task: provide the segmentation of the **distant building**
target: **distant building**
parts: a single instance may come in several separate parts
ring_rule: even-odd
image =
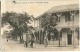
[[[55,37],[56,39],[54,41],[56,41],[57,42],[57,46],[60,40],[60,44],[61,46],[69,46],[69,45],[76,46],[79,45],[79,7],[78,4],[69,4],[69,5],[56,6],[47,11],[48,11],[37,17],[35,20],[35,21],[38,21],[36,22],[37,24],[36,28],[37,28],[37,30],[39,30],[39,31],[43,29],[41,26],[41,23],[45,23],[43,22],[44,19],[43,19],[43,16],[44,14],[47,14],[47,16],[49,19],[50,17],[55,16],[56,18],[57,25],[54,27],[55,28],[55,33],[53,33],[54,34],[54,37],[55,35],[57,36]],[[43,33],[39,33],[39,36],[38,37],[39,37],[39,39],[42,39],[42,36],[44,38],[44,34]],[[60,34],[60,36],[59,35]],[[59,38],[59,37],[61,37]],[[41,37],[40,37],[41,36]],[[55,43],[54,44],[55,44]]]

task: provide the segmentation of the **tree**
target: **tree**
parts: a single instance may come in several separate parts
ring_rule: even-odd
[[[52,15],[44,14],[41,19],[41,27],[44,28],[44,32],[48,31],[47,32],[47,35],[49,35],[48,39],[49,37],[50,39],[50,33],[53,33],[54,32],[54,28],[57,24],[57,22],[56,24],[57,20],[56,16],[57,17],[56,15]],[[43,24],[43,22],[44,22],[44,23]]]
[[[43,15],[43,16],[41,24],[45,31],[46,30],[50,30],[54,28],[52,27],[55,27],[57,25],[56,21],[57,23],[56,18],[56,16],[50,15],[52,16],[48,16],[48,14],[47,14]],[[43,24],[43,22],[44,22],[44,23]]]
[[[2,18],[2,23],[1,21],[2,25],[2,27],[5,23],[9,23],[10,25],[13,29],[12,33],[13,37],[20,36],[20,43],[22,43],[23,37],[22,38],[23,33],[27,32],[28,30],[28,22],[29,24],[31,20],[32,22],[31,17],[32,16],[30,16],[26,13],[21,13],[9,12],[5,12],[7,13],[3,13]]]

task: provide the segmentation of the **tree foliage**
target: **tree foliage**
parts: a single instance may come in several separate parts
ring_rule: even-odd
[[[28,24],[29,24],[31,20],[32,22],[32,17],[26,13],[21,13],[9,12],[5,12],[7,13],[3,13],[2,18],[1,24],[4,25],[7,23],[10,24],[10,25],[13,29],[12,34],[13,36],[18,35],[16,36],[21,36],[22,34],[27,32],[29,28],[28,29]]]
[[[44,14],[41,19],[41,24],[42,26],[40,27],[44,28],[44,31],[50,31],[55,29],[53,28],[57,25],[56,21],[57,23],[56,16],[52,15]],[[44,22],[44,23],[43,24],[43,22]]]

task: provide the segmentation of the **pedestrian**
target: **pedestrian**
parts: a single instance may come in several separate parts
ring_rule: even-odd
[[[28,46],[28,42],[26,40],[25,45],[27,48]]]
[[[33,44],[34,42],[35,41],[31,40],[31,45],[30,43],[31,48],[33,48]]]
[[[48,44],[48,40],[47,36],[48,34],[46,30],[46,34],[44,40],[44,44],[46,48]]]
[[[24,41],[24,47],[28,47],[27,41]]]
[[[6,38],[8,43],[8,37],[9,39],[8,33],[6,33]]]
[[[25,47],[29,46],[27,44],[27,35],[29,34],[24,33],[23,36],[24,43],[24,47]]]
[[[26,44],[25,42],[26,46],[27,48],[28,46],[31,41],[31,37],[30,33],[27,33],[26,36]]]
[[[8,43],[8,38],[7,41]]]
[[[6,37],[8,43],[9,40],[9,36]]]
[[[34,34],[31,34],[31,41],[29,42],[31,42],[30,46],[32,47],[30,48],[33,48],[34,38]]]
[[[48,43],[47,37],[45,37],[44,42],[45,47],[47,47]]]

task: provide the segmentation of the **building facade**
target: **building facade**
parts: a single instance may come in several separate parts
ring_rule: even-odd
[[[36,26],[39,30],[40,31],[44,29],[40,26],[43,26],[40,24],[45,22],[43,22],[44,20],[43,18],[44,14],[47,18],[47,19],[51,17],[55,18],[53,17],[57,18],[54,20],[56,20],[56,24],[57,24],[54,28],[56,29],[54,31],[56,32],[52,33],[54,36],[54,41],[53,39],[54,43],[52,44],[62,46],[74,46],[74,47],[79,45],[79,8],[78,4],[69,4],[71,5],[67,5],[57,6],[52,8],[46,12],[36,18],[35,21],[38,21],[36,23],[38,24]],[[41,38],[43,41],[44,37],[44,34],[40,32],[39,34],[39,38],[41,42]]]

